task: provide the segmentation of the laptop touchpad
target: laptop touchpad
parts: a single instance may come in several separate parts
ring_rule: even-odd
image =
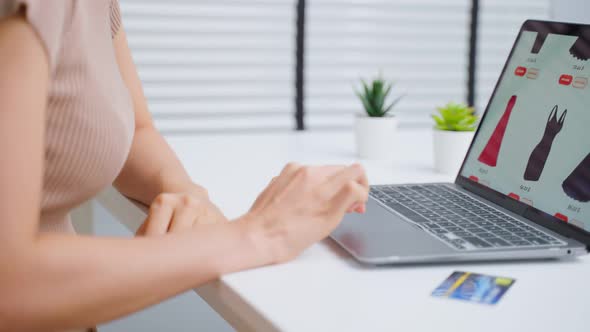
[[[448,246],[397,214],[393,213],[381,206],[375,200],[370,199],[367,204],[367,212],[363,214],[348,214],[331,236],[335,240],[361,260],[379,260],[379,258],[392,258],[398,255],[400,260],[411,257],[416,258],[422,256],[445,255],[458,252],[456,250]]]

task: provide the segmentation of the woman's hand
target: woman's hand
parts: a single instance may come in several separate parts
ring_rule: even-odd
[[[274,179],[258,198],[249,212],[237,221],[252,230],[254,244],[268,263],[278,263],[292,259],[312,244],[327,237],[334,229],[342,219],[345,213],[353,211],[364,213],[369,189],[366,175],[361,165],[354,165],[347,167],[306,167],[293,164],[289,164],[283,170],[279,176]]]
[[[145,221],[135,234],[138,236],[144,236],[162,235],[168,233],[182,232],[190,229],[197,225],[229,222],[223,214],[209,199],[207,195],[197,194],[190,192],[184,193],[163,193],[156,197],[150,206],[149,214]]]

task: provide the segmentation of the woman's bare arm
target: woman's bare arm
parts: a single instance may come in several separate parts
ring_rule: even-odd
[[[261,195],[251,211],[235,222],[199,225],[184,232],[129,239],[96,238],[62,234],[39,233],[39,213],[42,183],[44,114],[48,87],[48,63],[42,46],[31,26],[21,16],[0,20],[0,184],[0,331],[47,331],[89,326],[125,315],[202,284],[223,274],[291,259],[313,243],[327,236],[350,207],[363,203],[367,199],[368,188],[363,170],[357,166],[341,168],[329,176],[314,176],[314,168],[290,165]]]
[[[127,239],[94,238],[52,234],[38,234],[38,224],[43,163],[43,148],[44,116],[49,74],[44,50],[29,24],[23,18],[15,17],[0,21],[0,184],[0,304],[0,331],[6,331],[43,329],[48,330],[87,326],[132,312],[217,277],[224,272],[257,265],[255,251],[249,248],[248,239],[238,223],[201,226],[192,232],[149,238]]]
[[[115,187],[125,195],[149,205],[156,196],[162,193],[187,192],[208,199],[207,191],[199,185],[193,183],[175,154],[154,126],[147,104],[139,77],[128,46],[125,32],[122,26],[114,39],[115,51],[120,71],[133,100],[134,107],[136,128],[132,146],[128,159],[123,169],[115,182]]]

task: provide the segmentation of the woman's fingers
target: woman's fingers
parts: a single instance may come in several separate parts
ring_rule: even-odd
[[[253,208],[263,206],[271,199],[281,193],[294,178],[303,171],[305,171],[305,176],[299,177],[304,180],[306,185],[310,184],[314,185],[321,183],[335,174],[346,168],[345,166],[331,165],[312,167],[308,167],[302,166],[296,163],[288,163],[283,169],[279,175],[275,177],[258,197],[254,203]]]
[[[221,223],[229,222],[222,212],[206,197],[183,193],[166,193],[160,195],[152,202],[148,216],[142,226],[137,230],[136,235],[141,236],[163,235],[167,233],[176,233],[186,231],[198,225]]]
[[[180,232],[185,231],[192,228],[195,222],[197,215],[195,211],[192,207],[186,206],[181,206],[176,208],[174,212],[168,228],[166,232],[172,233],[176,233]]]
[[[277,177],[275,177],[271,179],[271,180],[267,185],[264,190],[260,193],[252,205],[252,209],[254,209],[260,206],[263,206],[269,200],[271,196],[271,192],[273,191],[275,182],[276,182]]]
[[[144,222],[137,230],[135,234],[137,236],[144,236],[145,234],[146,229],[147,225],[147,222]]]
[[[296,175],[298,171],[299,171],[304,167],[296,163],[288,163],[283,169],[280,174],[275,180],[273,184],[273,188],[269,194],[272,195],[283,190],[291,181]]]
[[[174,203],[175,198],[171,196],[165,195],[159,195],[150,206],[149,214],[144,224],[146,224],[145,229],[145,236],[166,234],[169,226],[170,221],[173,217],[174,209],[175,201]]]
[[[302,166],[296,163],[288,163],[277,177],[273,178],[269,184],[265,189],[259,196],[253,205],[253,208],[263,206],[271,199],[280,193],[291,181],[297,172]]]
[[[341,186],[340,190],[332,199],[330,203],[331,209],[331,213],[338,215],[342,215],[347,212],[348,207],[353,206],[356,204],[364,204],[368,197],[368,191],[366,187],[359,183],[354,180],[350,180]]]
[[[348,192],[350,197],[360,197],[360,199],[350,201],[349,205],[338,206],[339,209],[344,209],[344,212],[353,212],[364,213],[366,200],[368,199],[368,183],[366,175],[363,168],[359,165],[354,164],[335,174],[326,181],[321,189],[325,193],[326,197],[332,198],[332,204],[346,204],[347,201],[341,196]]]
[[[228,223],[229,221],[227,218],[219,208],[211,203],[212,202],[206,202],[207,211],[206,215],[211,217],[209,223],[209,217],[205,222],[206,224],[217,223]]]
[[[358,183],[360,187],[368,188],[368,183],[366,175],[364,169],[359,164],[355,164],[345,168],[328,178],[322,185],[320,189],[325,193],[327,197],[332,197],[340,192],[341,188],[345,185],[350,181],[354,181]],[[351,206],[346,207],[350,208]]]
[[[364,213],[365,211],[365,204],[363,203],[357,203],[353,204],[346,212],[349,213],[355,212],[360,213]]]
[[[321,182],[322,182],[329,178],[335,174],[346,168],[348,166],[336,165],[323,165],[325,166],[320,166],[314,167],[313,174],[313,178]]]

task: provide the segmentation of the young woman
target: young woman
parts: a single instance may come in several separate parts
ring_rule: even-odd
[[[118,3],[114,0],[0,0],[0,331],[47,331],[80,330],[136,311],[230,272],[288,261],[312,244],[326,237],[348,211],[363,212],[369,189],[364,172],[358,165],[344,167],[307,167],[290,164],[267,187],[244,216],[230,223],[209,199],[206,190],[193,183],[172,151],[153,126],[121,24]],[[71,209],[85,201],[110,184],[127,196],[150,205],[149,216],[134,239],[85,237],[74,235],[68,215]]]

